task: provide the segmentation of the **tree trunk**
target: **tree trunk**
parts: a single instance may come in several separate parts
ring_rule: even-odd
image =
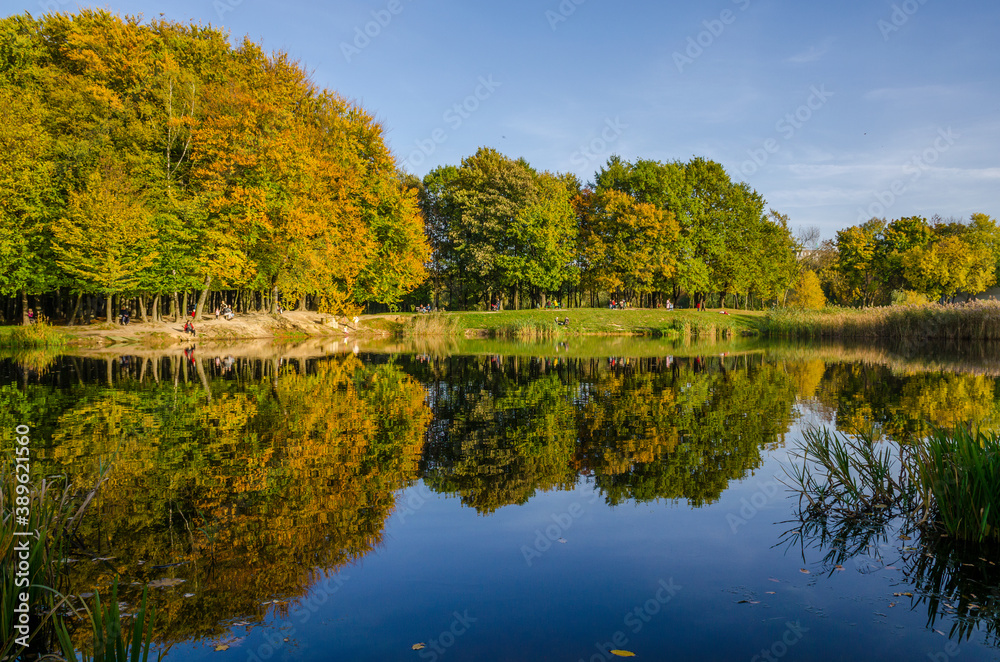
[[[106,294],[106,319],[109,324],[113,322],[114,317],[113,312],[113,294]]]
[[[206,276],[204,285],[196,306],[195,319],[200,320],[206,299],[209,292],[209,288],[212,280],[212,275]]]
[[[196,371],[202,385],[206,393],[208,403],[210,403],[212,398],[212,394],[209,382],[201,359],[199,358],[195,358]]]
[[[140,309],[140,316],[144,324],[149,322],[147,314],[147,308],[146,310],[145,300],[144,296],[140,295],[141,296],[137,297],[139,309]]]
[[[28,310],[28,300],[26,290],[22,289],[21,292],[21,303],[22,321],[22,325],[25,326],[29,325]]]
[[[153,298],[152,311],[152,321],[156,323],[161,321],[160,312],[160,308],[161,302],[159,293]]]
[[[180,309],[180,313],[186,320],[188,316],[188,292],[185,290],[182,297]]]
[[[77,296],[75,304],[68,323],[68,326],[73,326],[80,309],[83,296],[80,292]]]
[[[277,314],[277,308],[279,292],[278,293],[277,278],[276,274],[272,279],[271,287],[271,291],[270,314]]]
[[[170,313],[173,317],[174,324],[179,321],[179,315],[178,311],[179,307],[178,302],[178,294],[175,290],[172,295],[170,302]]]

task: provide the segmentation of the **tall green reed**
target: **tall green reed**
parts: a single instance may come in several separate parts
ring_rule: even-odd
[[[907,516],[917,526],[939,525],[955,538],[978,542],[1000,539],[1000,438],[997,434],[959,427],[952,431],[935,429],[927,438],[897,443],[881,440],[874,431],[853,436],[821,429],[806,430],[798,449],[791,455],[796,461],[785,467],[791,486],[808,505],[800,510],[802,518],[836,516],[842,518]]]
[[[145,660],[152,637],[153,610],[147,618],[146,594],[129,631],[123,626],[117,598],[117,580],[112,588],[111,603],[103,608],[96,593],[93,610],[82,604],[82,618],[89,622],[94,632],[94,657],[72,647],[64,613],[68,609],[81,616],[66,597],[66,558],[77,530],[88,508],[108,474],[108,466],[99,467],[97,483],[88,490],[76,490],[62,478],[47,478],[27,483],[28,494],[16,494],[17,481],[13,463],[8,460],[0,464],[0,604],[0,660],[13,659],[25,652],[32,656],[47,656],[58,650],[67,659],[124,662],[137,662],[137,650],[143,650],[141,659]],[[23,645],[22,633],[14,626],[21,624],[19,609],[25,602],[28,606],[27,649]],[[21,520],[25,511],[17,508],[27,508],[27,520]],[[31,536],[17,535],[27,531]]]

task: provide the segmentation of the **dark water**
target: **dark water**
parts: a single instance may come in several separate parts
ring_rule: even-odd
[[[455,347],[456,355],[366,353],[297,358],[292,351],[261,358],[202,352],[151,357],[66,358],[0,366],[0,418],[5,429],[30,420],[37,449],[36,475],[66,474],[78,485],[95,481],[101,463],[113,467],[80,532],[81,551],[70,566],[73,591],[86,592],[119,574],[131,582],[153,581],[167,660],[609,660],[611,648],[632,651],[639,660],[999,660],[1000,561],[989,550],[954,548],[945,540],[904,540],[897,529],[846,533],[799,526],[781,467],[806,425],[826,425],[850,432],[874,426],[895,439],[963,421],[1000,426],[1000,386],[991,362],[981,357],[936,359],[864,349],[729,345],[696,350],[631,342],[607,351],[560,346]],[[140,586],[128,585],[124,599],[133,601]]]

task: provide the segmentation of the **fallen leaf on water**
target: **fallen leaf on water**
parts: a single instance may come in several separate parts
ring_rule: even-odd
[[[780,580],[773,578],[768,578],[770,582],[771,581],[776,583],[780,583]]]
[[[559,538],[558,541],[560,543],[567,543],[567,541],[563,538]]]
[[[760,604],[760,601],[749,601],[750,604]]]
[[[767,591],[764,593],[774,595],[777,593],[773,591]]]
[[[843,571],[844,569],[845,568],[841,565],[837,565],[836,564],[835,569],[839,571]]]
[[[806,574],[811,574],[809,570],[807,569],[800,569],[800,572]]]
[[[187,580],[176,578],[163,578],[165,579],[160,579],[149,582],[148,587],[153,588],[169,587],[177,585]]]
[[[937,629],[934,629],[934,633],[935,632],[943,636],[947,636],[945,633]]]
[[[911,540],[911,537],[904,535],[900,535],[898,539],[901,540]]]
[[[228,650],[230,646],[226,644],[219,644],[213,649],[216,651],[223,651]]]
[[[425,644],[423,643],[416,643],[411,646],[412,650],[420,650],[425,648]]]
[[[891,608],[896,606],[897,603],[896,602],[892,602],[887,605]]]
[[[634,653],[629,651],[623,650],[615,649],[608,651],[613,655],[620,657],[634,657],[635,655]]]
[[[913,597],[913,593],[909,592],[903,592],[902,595],[905,596],[909,597]]]

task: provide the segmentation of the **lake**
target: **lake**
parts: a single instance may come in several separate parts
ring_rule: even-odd
[[[78,532],[81,546],[70,561],[70,591],[85,594],[121,575],[123,600],[134,602],[145,581],[159,609],[158,629],[169,660],[619,660],[609,650],[632,651],[638,660],[1000,660],[1000,559],[994,550],[905,534],[900,524],[864,531],[801,525],[784,470],[805,428],[825,425],[848,433],[873,428],[894,440],[965,421],[1000,427],[1000,358],[986,349],[853,347],[735,342],[701,346],[632,339],[583,339],[562,343],[520,344],[488,341],[270,347],[35,358],[26,363],[0,362],[0,416],[6,429],[28,420],[33,428],[37,476],[64,474],[76,485],[91,485],[105,466],[106,480]]]

